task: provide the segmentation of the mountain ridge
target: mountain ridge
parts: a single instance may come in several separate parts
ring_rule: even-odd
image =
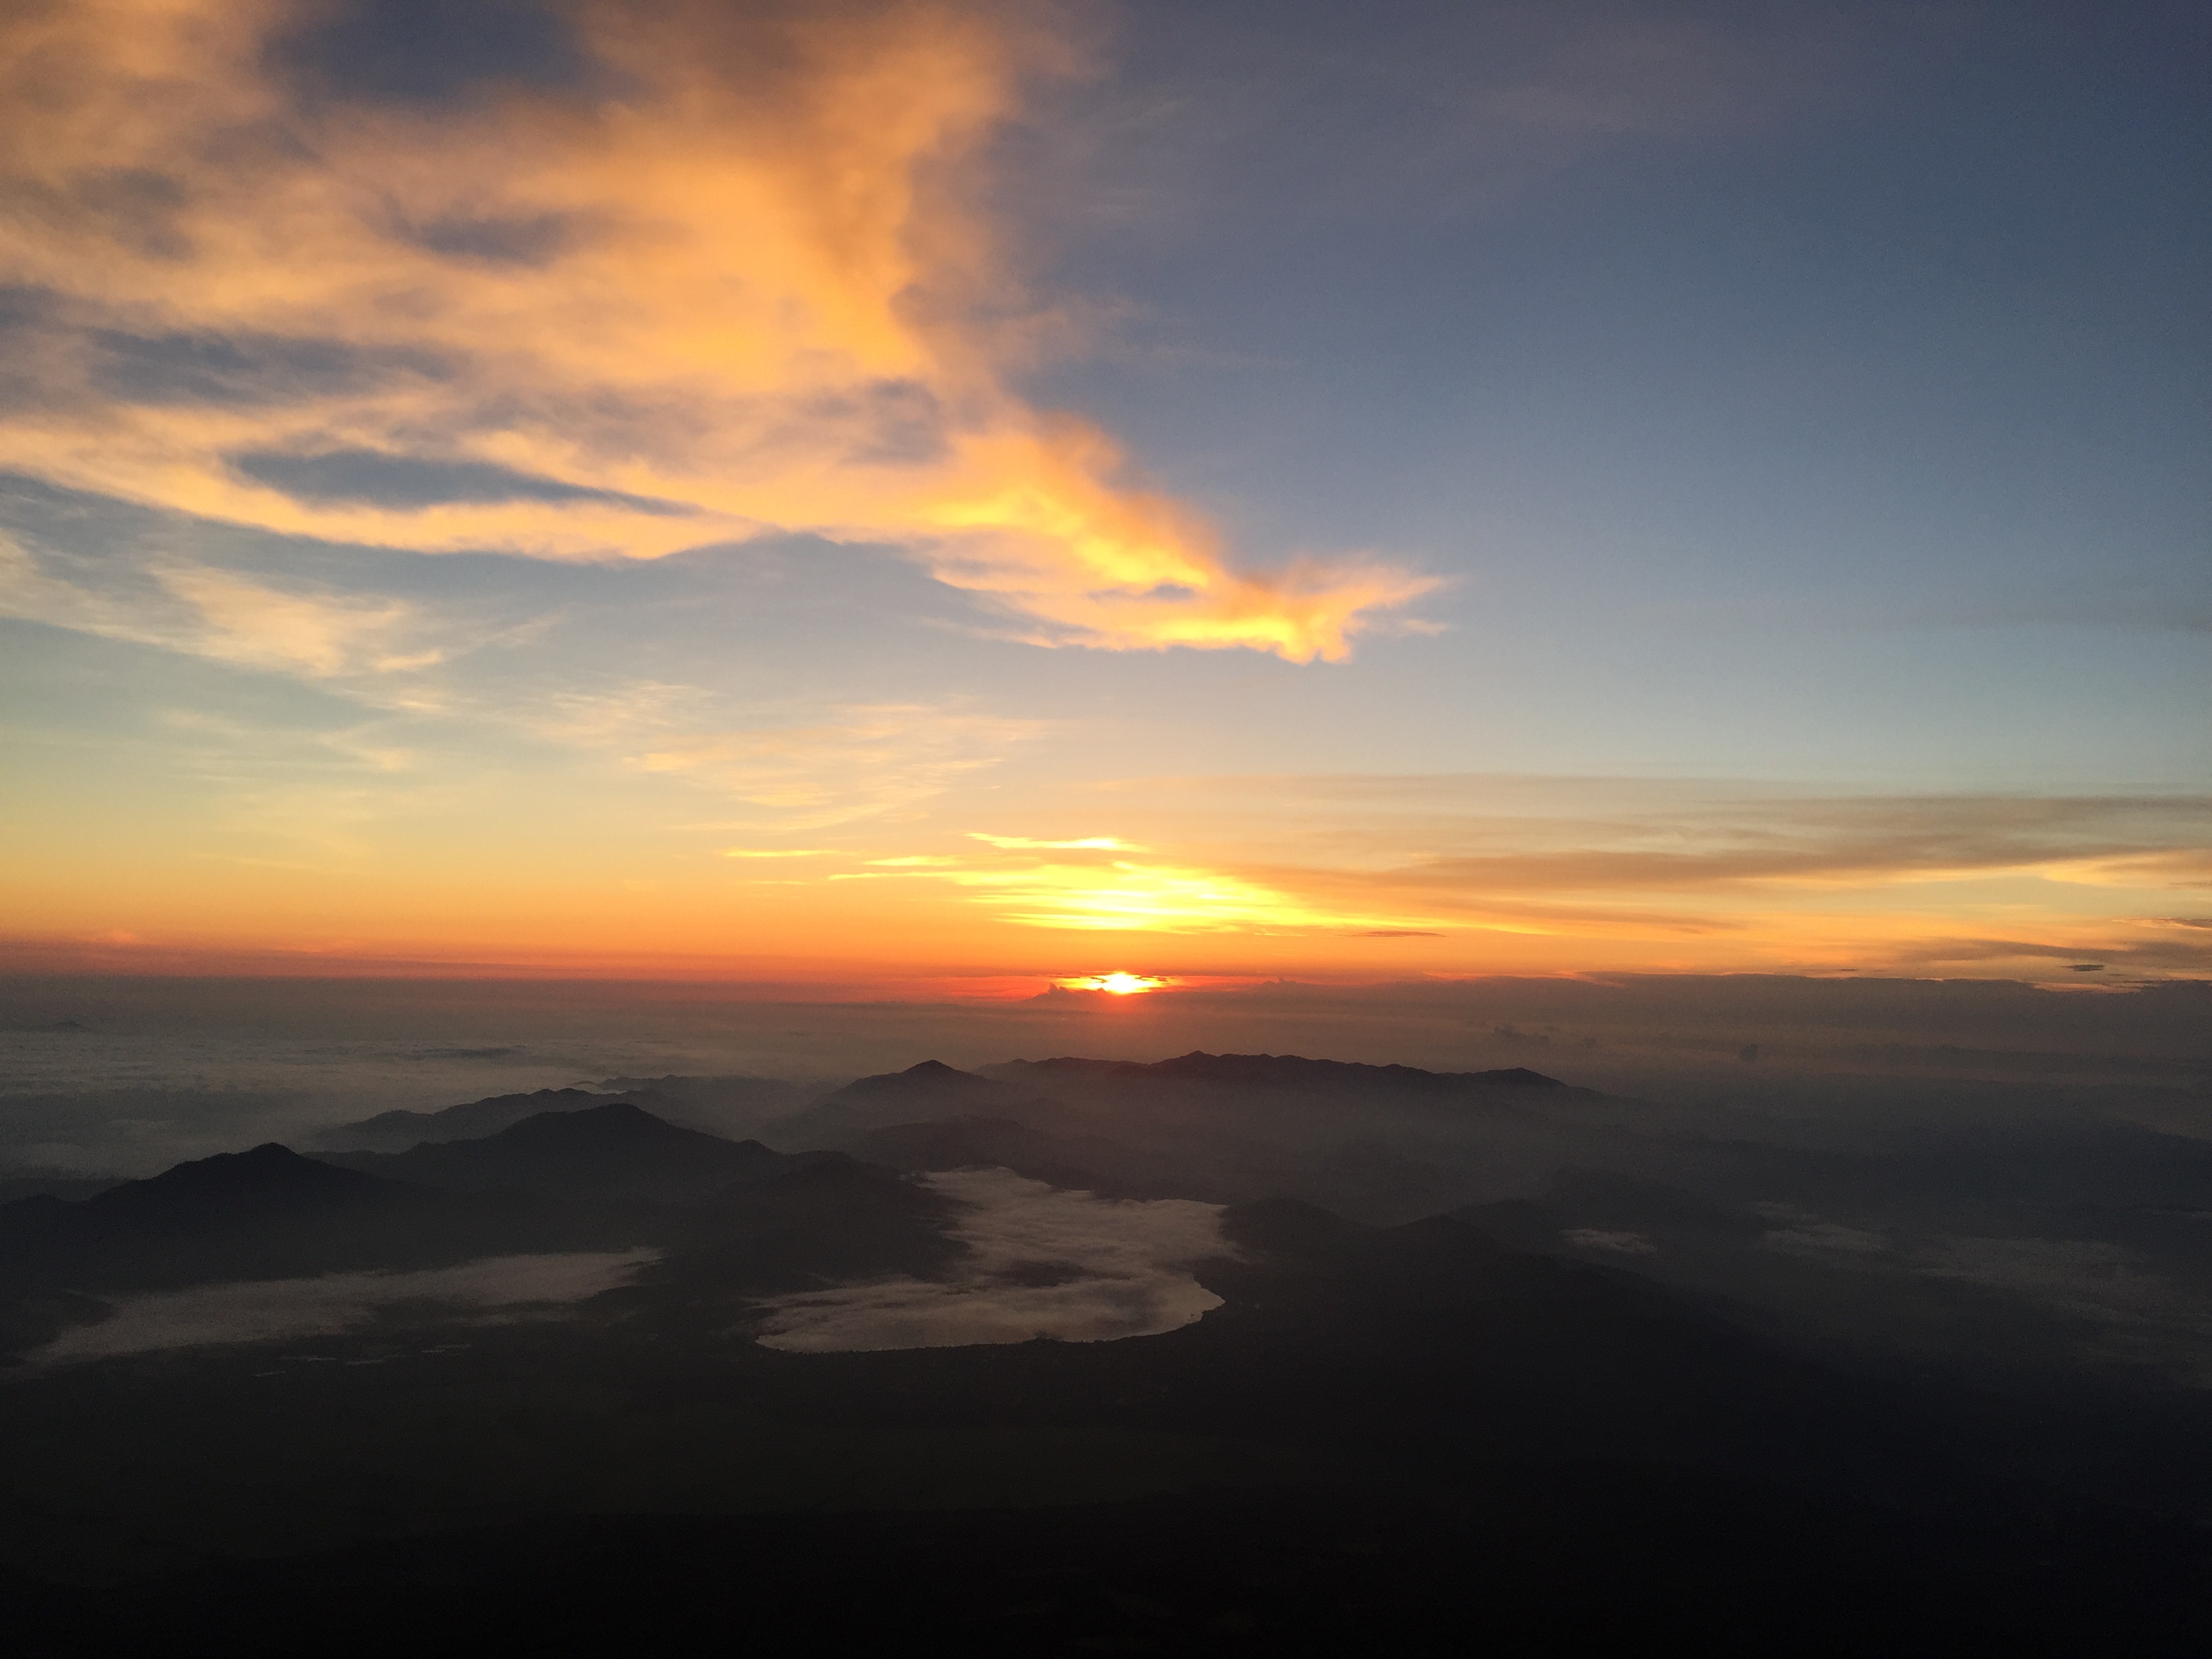
[[[791,1161],[756,1140],[738,1141],[672,1124],[631,1102],[615,1100],[572,1110],[540,1112],[483,1138],[426,1143],[400,1153],[356,1152],[329,1155],[337,1167],[455,1192],[483,1192],[511,1188],[551,1199],[683,1202],[705,1198],[732,1186],[784,1170]]]
[[[333,1151],[401,1152],[422,1144],[477,1139],[495,1134],[527,1117],[551,1111],[574,1110],[626,1097],[571,1086],[489,1097],[429,1112],[396,1109],[323,1130],[316,1137],[317,1148]]]
[[[878,1073],[858,1079],[799,1110],[763,1123],[758,1132],[765,1140],[793,1148],[828,1147],[844,1149],[866,1133],[902,1124],[966,1114],[1005,1117],[1024,1112],[1059,1110],[1060,1103],[981,1073],[963,1071],[931,1058],[896,1073]]]
[[[1109,1060],[1064,1055],[1036,1061],[1016,1060],[987,1068],[982,1074],[1042,1073],[1131,1080],[1158,1079],[1266,1086],[1315,1088],[1382,1085],[1407,1092],[1449,1093],[1480,1089],[1547,1090],[1569,1088],[1562,1080],[1520,1066],[1469,1073],[1438,1073],[1394,1063],[1382,1065],[1312,1059],[1293,1054],[1243,1054],[1195,1051],[1156,1062]]]

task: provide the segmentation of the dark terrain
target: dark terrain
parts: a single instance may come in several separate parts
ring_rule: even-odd
[[[8,1351],[0,1549],[17,1626],[102,1644],[218,1634],[229,1647],[477,1652],[490,1645],[744,1644],[825,1654],[891,1643],[975,1653],[1581,1651],[2194,1653],[2212,1580],[2212,1414],[2170,1358],[2086,1353],[2067,1315],[1916,1267],[1899,1216],[1994,1229],[2032,1211],[2150,1241],[2186,1271],[2196,1234],[2160,1244],[2158,1214],[2212,1210],[2212,1170],[2202,1158],[2148,1158],[2126,1137],[2100,1162],[2020,1143],[1980,1185],[1950,1179],[1962,1150],[1936,1140],[1899,1153],[1653,1134],[1627,1104],[1520,1069],[1462,1074],[1196,1054],[1152,1066],[1066,1060],[968,1074],[932,1063],[845,1086],[800,1108],[765,1087],[725,1112],[739,1140],[665,1121],[634,1089],[571,1091],[490,1131],[386,1152],[392,1114],[332,1134],[321,1162],[270,1145],[74,1200],[40,1195],[0,1207],[0,1332]],[[1218,1247],[1188,1269],[1222,1304],[1180,1328],[1124,1340],[792,1353],[757,1342],[768,1300],[895,1278],[988,1295],[1100,1271],[1045,1254],[975,1285],[962,1204],[916,1173],[981,1165],[1102,1196],[1220,1204]],[[132,1317],[131,1298],[210,1284],[291,1282],[591,1251],[647,1251],[621,1284],[574,1303],[473,1308],[393,1299],[343,1328],[233,1345],[201,1340],[65,1364],[43,1352],[60,1335]],[[1900,1209],[1850,1230],[1812,1231],[1874,1193]],[[421,1116],[449,1127],[499,1120],[520,1097]],[[1790,1240],[1844,1237],[1841,1266]],[[1978,1351],[1954,1364],[1922,1328]]]

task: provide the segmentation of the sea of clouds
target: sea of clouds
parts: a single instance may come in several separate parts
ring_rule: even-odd
[[[1221,1206],[1189,1200],[1116,1200],[1052,1187],[1001,1169],[971,1169],[925,1176],[927,1185],[967,1206],[952,1231],[971,1251],[953,1276],[938,1281],[902,1276],[771,1298],[758,1340],[768,1346],[793,1352],[862,1351],[1015,1343],[1042,1337],[1085,1343],[1159,1334],[1192,1323],[1222,1303],[1191,1273],[1194,1263],[1234,1253],[1220,1231]]]

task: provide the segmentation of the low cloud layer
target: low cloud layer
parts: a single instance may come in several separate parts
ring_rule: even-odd
[[[440,1316],[479,1321],[556,1316],[574,1304],[628,1283],[634,1271],[658,1255],[649,1249],[626,1252],[532,1255],[488,1258],[452,1267],[422,1271],[333,1273],[308,1279],[214,1284],[120,1299],[107,1321],[72,1328],[34,1354],[40,1363],[64,1364],[155,1352],[337,1335],[360,1329],[404,1305]]]
[[[2141,1252],[2106,1238],[2024,1237],[1945,1236],[1899,1240],[1883,1233],[1821,1220],[1785,1205],[1771,1205],[1770,1219],[1790,1223],[1765,1235],[1765,1246],[1834,1267],[1895,1271],[1969,1286],[2033,1306],[2047,1316],[2083,1328],[2077,1346],[2089,1358],[2165,1367],[2197,1387],[2212,1386],[2212,1307],[2202,1288]]]
[[[1194,1322],[1222,1302],[1190,1274],[1194,1262],[1230,1253],[1219,1227],[1220,1206],[1187,1200],[1112,1201],[988,1168],[927,1176],[929,1185],[969,1206],[954,1233],[973,1252],[953,1276],[940,1281],[900,1277],[768,1301],[760,1340],[764,1346],[794,1352],[865,1351],[1017,1343],[1040,1337],[1087,1342],[1161,1334]]]

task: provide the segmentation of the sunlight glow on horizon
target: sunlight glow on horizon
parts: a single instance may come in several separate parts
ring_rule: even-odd
[[[1119,997],[1147,994],[1165,988],[1171,981],[1163,977],[1134,975],[1123,970],[1115,970],[1108,973],[1054,981],[1062,988],[1098,991]]]

